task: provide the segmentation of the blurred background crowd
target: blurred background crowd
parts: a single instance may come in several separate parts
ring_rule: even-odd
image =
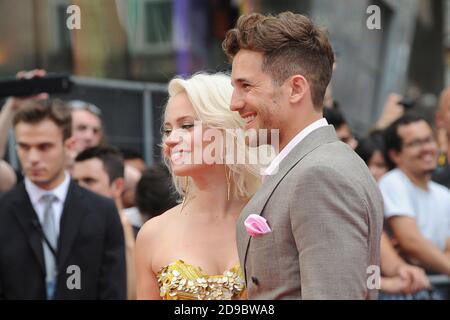
[[[81,186],[114,200],[123,225],[128,270],[132,270],[132,253],[136,234],[144,222],[177,204],[169,172],[161,162],[160,144],[162,110],[167,99],[166,82],[175,75],[189,75],[201,70],[226,72],[230,68],[220,46],[226,31],[232,27],[240,14],[252,12],[273,13],[289,10],[310,16],[315,22],[328,28],[336,56],[333,78],[326,93],[324,117],[334,125],[339,138],[351,146],[366,163],[379,185],[385,201],[385,226],[381,245],[382,299],[450,299],[450,293],[450,131],[450,0],[444,0],[313,0],[292,1],[250,0],[99,0],[95,1],[79,0],[0,0],[0,77],[16,77],[44,76],[46,72],[65,72],[74,75],[74,88],[69,94],[51,96],[64,100],[71,109],[73,146],[65,162],[74,180]],[[0,109],[0,194],[5,193],[23,179],[12,128],[15,115],[30,99],[5,98]],[[69,30],[66,26],[67,6],[76,3],[81,9],[81,30]],[[366,25],[369,5],[377,5],[381,11],[381,29],[369,30]],[[128,271],[128,284],[133,283],[133,272]],[[128,298],[134,298],[133,288],[128,287]],[[26,73],[17,71],[39,69]]]

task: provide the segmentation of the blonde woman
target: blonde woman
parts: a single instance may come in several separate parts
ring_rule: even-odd
[[[164,117],[164,134],[162,146],[164,158],[172,174],[175,187],[183,199],[182,203],[161,215],[148,221],[139,232],[136,245],[137,295],[138,299],[232,299],[241,298],[245,295],[244,280],[239,266],[235,232],[236,222],[241,210],[259,186],[258,167],[247,164],[225,164],[225,156],[235,152],[234,160],[248,158],[249,149],[237,136],[235,129],[244,129],[244,123],[239,115],[229,110],[232,92],[229,76],[222,74],[198,74],[186,80],[176,78],[169,82],[169,98]]]

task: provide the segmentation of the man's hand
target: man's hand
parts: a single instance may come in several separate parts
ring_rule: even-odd
[[[399,103],[403,98],[400,94],[391,93],[388,97],[385,103],[382,114],[376,124],[376,129],[384,129],[392,123],[403,115],[405,111],[403,106]]]
[[[0,160],[4,157],[8,140],[8,132],[12,126],[13,118],[17,110],[23,107],[26,102],[33,99],[42,100],[48,99],[49,96],[48,93],[42,93],[26,97],[11,97],[7,99],[5,105],[1,108],[0,117]],[[27,79],[35,77],[44,77],[46,73],[45,70],[40,70],[36,69],[28,72],[24,71],[18,72],[16,76],[19,79]]]
[[[407,287],[403,290],[404,293],[409,294],[415,293],[419,291],[430,287],[430,283],[423,269],[409,264],[405,264],[398,267],[397,271],[398,277],[399,277],[408,283]]]
[[[409,294],[413,294],[422,290],[430,287],[429,281],[423,269],[418,267],[406,264],[400,265],[397,270],[397,275],[390,277],[382,277],[381,282],[381,290],[388,293],[394,294],[398,293]]]
[[[43,100],[48,99],[49,96],[48,93],[41,93],[36,95],[25,97],[10,97],[7,101],[5,107],[9,108],[14,111],[17,110],[24,105],[25,102],[32,99],[39,100]],[[21,71],[16,74],[16,78],[21,79],[30,79],[36,77],[43,77],[46,75],[46,71],[41,69],[34,69],[36,70],[28,71]]]

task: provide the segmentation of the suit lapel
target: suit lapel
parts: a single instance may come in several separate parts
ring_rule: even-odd
[[[39,220],[37,215],[32,205],[29,197],[27,191],[26,193],[25,185],[22,181],[22,183],[18,185],[18,192],[16,193],[17,197],[13,202],[14,209],[14,214],[22,228],[32,250],[34,255],[38,262],[41,268],[41,270],[45,275],[45,265],[43,253],[42,240],[41,235],[38,230],[39,226]]]
[[[58,243],[58,261],[59,267],[63,266],[69,254],[81,224],[81,222],[86,212],[82,204],[82,200],[83,196],[78,186],[72,181],[71,181],[61,217],[60,228],[60,233]]]
[[[270,197],[278,185],[294,166],[304,158],[308,154],[321,145],[332,142],[338,141],[335,131],[333,126],[329,125],[315,130],[308,135],[298,144],[294,148],[279,165],[279,169],[277,173],[266,178],[262,186],[258,191],[251,199],[242,211],[238,221],[237,236],[239,240],[238,243],[238,249],[239,257],[244,257],[241,261],[245,277],[246,278],[245,264],[247,259],[249,245],[251,238],[247,232],[244,223],[245,219],[251,214],[261,215]]]

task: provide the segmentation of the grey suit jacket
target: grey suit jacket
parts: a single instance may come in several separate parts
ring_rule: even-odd
[[[377,297],[377,290],[367,285],[369,275],[368,267],[372,265],[379,266],[379,247],[382,228],[383,206],[382,197],[376,183],[365,164],[350,147],[338,140],[333,126],[326,126],[313,131],[293,149],[281,163],[277,174],[267,177],[261,188],[243,209],[237,223],[237,240],[239,257],[245,276],[249,299],[373,299]],[[249,237],[243,222],[251,214],[261,215],[267,220],[272,232],[253,237]]]

